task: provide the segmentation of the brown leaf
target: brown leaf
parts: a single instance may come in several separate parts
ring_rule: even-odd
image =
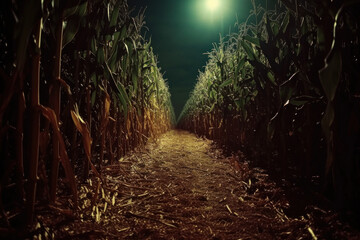
[[[91,147],[92,141],[89,130],[86,123],[85,122],[81,117],[78,111],[77,105],[75,108],[75,111],[71,110],[71,116],[74,123],[77,129],[80,133],[82,135],[84,148],[88,159],[91,159]]]
[[[54,137],[58,138],[60,149],[60,161],[65,171],[66,178],[73,195],[74,199],[75,206],[77,206],[77,186],[74,172],[73,171],[72,166],[68,157],[64,141],[60,130],[57,117],[54,111],[50,108],[39,105],[39,109],[44,117],[48,119],[52,127],[54,132]]]
[[[109,116],[109,113],[111,101],[110,97],[108,93],[106,93],[105,102],[104,104],[105,108],[105,116]]]
[[[65,82],[66,81],[60,78],[56,79],[60,82],[61,86],[63,86],[65,88],[68,95],[72,95],[71,89],[69,85]]]
[[[109,95],[106,91],[105,93],[104,108],[104,114],[103,119],[101,124],[102,128],[102,131],[106,131],[105,130],[107,126],[109,121],[110,114],[109,110],[110,111],[111,100]]]
[[[89,162],[91,168],[95,175],[101,179],[101,175],[100,175],[91,161],[91,149],[92,139],[90,133],[90,132],[86,123],[81,117],[79,113],[77,105],[75,105],[74,110],[71,110],[71,113],[72,119],[77,129],[80,133],[82,135],[83,143],[88,162]]]

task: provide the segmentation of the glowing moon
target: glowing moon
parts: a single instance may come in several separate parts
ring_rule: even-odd
[[[213,26],[213,27],[217,26],[218,23],[222,22],[224,17],[228,16],[228,14],[230,6],[230,0],[193,0],[194,4],[194,10],[196,11],[195,13],[199,16],[201,20],[209,26]]]
[[[212,12],[213,12],[217,9],[218,9],[220,5],[220,1],[218,0],[207,0],[206,2],[206,6],[208,9],[209,10]]]

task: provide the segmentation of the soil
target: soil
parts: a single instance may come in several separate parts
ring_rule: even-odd
[[[288,216],[283,212],[290,207],[284,191],[271,180],[264,170],[257,168],[251,168],[247,162],[236,157],[224,157],[219,149],[215,148],[211,141],[199,138],[188,132],[173,130],[163,135],[155,142],[149,143],[143,150],[135,152],[121,159],[115,164],[104,167],[101,172],[103,184],[95,178],[80,186],[78,211],[64,210],[64,205],[72,205],[68,197],[59,200],[59,206],[38,208],[37,225],[34,238],[78,239],[245,239],[360,239],[359,232],[340,220],[339,214],[310,205],[302,216]]]

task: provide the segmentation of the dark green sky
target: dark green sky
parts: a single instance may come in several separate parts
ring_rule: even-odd
[[[151,38],[155,54],[158,55],[159,64],[165,77],[168,81],[172,97],[172,101],[177,117],[195,84],[199,69],[201,70],[206,63],[207,57],[204,53],[211,50],[213,42],[219,42],[219,32],[228,33],[230,26],[233,30],[237,14],[240,21],[244,21],[248,15],[251,8],[251,0],[218,0],[227,8],[222,10],[222,16],[214,10],[213,14],[207,9],[205,4],[206,0],[128,0],[129,8],[136,8],[136,13],[140,7],[146,7],[145,20],[149,30],[146,34],[147,39]]]

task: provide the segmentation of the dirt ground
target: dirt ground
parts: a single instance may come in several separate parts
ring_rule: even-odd
[[[356,231],[338,221],[338,215],[312,206],[312,213],[290,219],[283,211],[290,206],[283,191],[272,181],[263,170],[249,167],[247,163],[232,157],[224,158],[219,150],[214,148],[212,142],[183,131],[174,130],[165,134],[155,142],[148,144],[145,149],[121,159],[116,164],[103,168],[101,173],[106,183],[102,184],[94,178],[80,187],[80,199],[78,211],[74,212],[56,207],[39,209],[36,239],[52,238],[61,239],[245,239],[359,239]]]

